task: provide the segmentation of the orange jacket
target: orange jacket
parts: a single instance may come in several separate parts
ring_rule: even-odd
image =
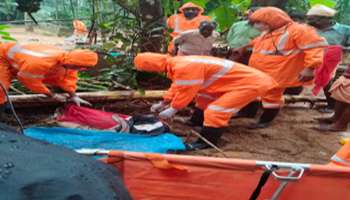
[[[223,59],[207,56],[183,56],[173,57],[152,53],[141,53],[135,59],[135,64],[138,70],[158,72],[162,72],[166,71],[168,76],[173,82],[167,93],[164,97],[165,101],[171,101],[171,106],[176,109],[179,110],[185,107],[196,97],[198,93],[211,95],[227,93],[228,92],[246,90],[255,90],[257,94],[262,94],[277,85],[272,78],[260,71],[241,64],[235,63],[231,61]],[[237,84],[232,85],[232,83],[236,83],[241,83],[238,89]],[[232,99],[228,99],[228,101],[235,101]]]
[[[347,142],[331,159],[331,163],[334,164],[342,166],[345,166],[350,167],[350,142]]]
[[[35,44],[21,45],[14,43],[8,43],[5,45],[1,45],[1,51],[4,57],[6,57],[15,73],[16,71],[17,78],[23,85],[35,93],[50,94],[50,90],[46,87],[45,83],[54,85],[62,89],[67,92],[71,93],[75,92],[78,75],[77,72],[80,68],[85,68],[95,66],[97,62],[97,54],[87,50],[76,50],[69,52],[67,52],[54,46]],[[76,69],[68,69],[63,66],[67,65],[78,68]]]
[[[174,30],[171,34],[172,38],[176,37],[176,36],[185,31],[192,29],[197,29],[202,21],[210,20],[212,19],[208,16],[203,16],[204,9],[201,7],[197,5],[190,2],[189,2],[180,7],[180,13],[178,14],[173,15],[168,18],[167,23],[168,28],[170,28]],[[183,14],[183,10],[186,8],[194,8],[192,7],[198,8],[200,11],[198,15],[194,18],[190,20],[186,19],[184,15]]]
[[[250,19],[254,22],[262,22],[267,24],[272,28],[272,32],[265,33],[253,40],[251,44],[253,48],[253,52],[248,65],[267,73],[275,79],[279,83],[280,87],[286,87],[302,85],[303,83],[299,82],[298,78],[301,71],[306,68],[316,68],[321,66],[323,61],[323,47],[327,46],[326,40],[318,35],[316,31],[311,27],[293,22],[285,12],[277,8],[271,7],[266,7],[260,9],[253,13]]]
[[[74,33],[77,34],[86,34],[88,31],[85,24],[81,21],[79,20],[75,20],[73,21]]]

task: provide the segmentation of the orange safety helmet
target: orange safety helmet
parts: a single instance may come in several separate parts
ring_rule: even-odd
[[[289,23],[293,22],[293,21],[289,16],[287,13],[280,9],[275,7],[262,7],[255,11],[250,17],[250,21],[254,23],[259,22],[265,23],[266,24],[273,30],[280,28],[288,24]]]

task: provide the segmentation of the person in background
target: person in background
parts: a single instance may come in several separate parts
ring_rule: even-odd
[[[296,23],[283,11],[274,7],[263,7],[254,12],[250,17],[251,23],[263,33],[243,49],[248,47],[253,48],[253,52],[249,62],[249,66],[258,69],[274,78],[277,82],[278,86],[269,91],[266,95],[262,96],[261,99],[264,111],[256,124],[252,124],[249,128],[263,128],[268,126],[278,114],[280,109],[284,102],[283,94],[286,88],[300,86],[313,80],[314,76],[314,70],[322,65],[324,48],[327,44],[324,38],[320,37],[313,28],[303,24]]]
[[[344,48],[348,48],[350,45],[350,27],[342,24],[336,23],[334,17],[336,13],[336,10],[330,8],[323,5],[314,5],[307,13],[307,23],[317,29],[318,34],[326,39],[330,47],[334,48],[334,47],[338,46]],[[330,81],[326,87],[324,87],[324,92],[327,99],[327,104],[328,104],[326,108],[319,111],[328,113],[333,112],[335,105],[335,100],[331,98],[331,94],[329,90],[333,82],[344,72],[345,68],[341,68],[335,73],[335,77]],[[340,60],[341,58],[341,54],[335,58],[331,57],[331,59],[335,59]],[[330,52],[331,55],[335,53]],[[327,60],[324,61],[327,62]]]
[[[174,55],[175,48],[174,47],[174,38],[180,34],[181,33],[185,31],[193,29],[197,29],[202,21],[209,21],[212,19],[208,16],[206,16],[202,15],[204,11],[205,10],[201,7],[193,3],[190,2],[185,4],[179,9],[179,13],[174,15],[170,16],[167,21],[167,27],[173,31],[170,34],[172,39],[168,47],[168,53],[172,55]]]
[[[251,49],[247,49],[247,50],[242,52],[236,51],[235,50],[240,48],[248,44],[253,39],[260,35],[261,33],[258,29],[254,28],[250,23],[248,19],[259,7],[252,7],[247,11],[247,15],[245,20],[234,23],[231,27],[227,35],[226,39],[231,52],[231,57],[230,59],[247,65],[248,64],[251,53]]]
[[[260,96],[264,95],[267,91],[276,86],[276,82],[268,75],[260,71],[247,66],[224,59],[208,56],[179,56],[173,57],[165,55],[153,53],[142,53],[137,55],[134,61],[137,70],[152,72],[166,72],[169,79],[172,79],[172,85],[165,95],[164,100],[152,106],[150,111],[155,112],[160,111],[159,117],[165,120],[172,118],[178,111],[184,108],[196,97],[196,107],[191,120],[193,126],[202,126],[201,135],[211,142],[216,145],[224,131],[224,127],[228,126],[231,117],[243,107],[251,101]],[[196,143],[186,145],[188,150],[207,148],[207,144],[199,139]]]
[[[83,104],[88,104],[90,103],[74,95],[77,87],[78,71],[87,68],[93,67],[97,64],[98,58],[97,53],[87,50],[75,50],[68,52],[53,46],[37,44],[32,44],[22,45],[10,42],[12,43],[4,43],[0,44],[0,81],[6,90],[8,90],[13,79],[16,78],[27,88],[35,93],[44,94],[59,101],[63,102],[70,100],[78,105]],[[69,94],[69,98],[62,94],[54,93],[46,86],[49,85],[61,89]],[[7,99],[3,90],[0,90],[0,105],[6,106]]]
[[[346,131],[349,123],[350,123],[350,64],[347,69],[343,75],[334,82],[329,91],[331,93],[331,97],[335,100],[335,109],[333,116],[329,118],[325,118],[320,120],[321,123],[320,130],[325,131]]]
[[[202,21],[198,29],[186,31],[182,33],[174,39],[175,49],[176,56],[177,55],[181,56],[192,55],[210,55],[210,53],[214,43],[217,39],[219,37],[219,33],[215,31],[216,25],[216,23],[211,21]]]

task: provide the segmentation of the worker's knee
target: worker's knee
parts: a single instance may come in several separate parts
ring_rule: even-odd
[[[212,127],[217,128],[223,127],[227,127],[230,119],[231,119],[232,115],[236,113],[236,111],[232,112],[226,112],[224,111],[222,112],[211,110],[209,106],[204,112],[204,126]]]

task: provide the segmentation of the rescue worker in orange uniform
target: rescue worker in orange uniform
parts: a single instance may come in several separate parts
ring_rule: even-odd
[[[283,11],[274,7],[263,7],[254,12],[251,16],[250,20],[256,28],[263,32],[260,36],[254,39],[247,47],[251,47],[253,51],[248,65],[266,73],[272,77],[277,81],[278,85],[261,98],[264,111],[258,122],[249,128],[263,128],[268,126],[271,121],[275,118],[284,102],[283,95],[285,88],[300,86],[314,79],[314,69],[321,66],[323,61],[323,55],[324,47],[328,45],[324,38],[320,37],[315,30],[307,25],[296,23]]]
[[[73,21],[74,33],[75,35],[84,36],[88,34],[88,31],[85,24],[81,21],[79,20],[75,20]]]
[[[4,43],[0,45],[0,80],[2,85],[8,90],[13,79],[16,78],[28,89],[35,93],[45,94],[47,96],[63,102],[67,100],[68,97],[62,94],[53,93],[47,86],[48,85],[56,87],[61,89],[69,94],[70,100],[79,105],[82,104],[90,104],[88,102],[75,95],[76,87],[77,89],[78,70],[95,66],[97,64],[98,58],[97,54],[88,50],[75,50],[68,52],[53,46],[37,44],[32,44],[22,45],[15,43]],[[0,90],[0,105],[6,103],[7,100],[3,90]]]
[[[184,31],[187,31],[193,29],[197,29],[202,21],[210,21],[211,19],[210,17],[202,15],[204,11],[205,10],[201,7],[193,3],[190,2],[183,5],[183,6],[179,8],[179,13],[171,16],[168,18],[167,23],[168,28],[172,29],[173,31],[174,32],[170,33],[172,40],[169,44],[168,49],[168,53],[172,55],[174,50],[174,38]]]
[[[196,97],[196,108],[191,120],[193,126],[204,126],[200,134],[214,144],[216,145],[231,117],[243,107],[257,97],[264,95],[267,91],[276,86],[275,81],[265,73],[247,66],[223,59],[209,56],[181,56],[173,57],[166,55],[151,53],[142,53],[137,55],[134,61],[137,70],[152,72],[166,72],[168,78],[172,80],[172,85],[164,97],[164,100],[152,106],[150,111],[160,111],[159,116],[163,119],[170,119],[180,110],[184,108]],[[197,149],[209,147],[203,141],[199,140],[193,144],[188,146],[191,149]]]
[[[334,164],[339,166],[343,166],[350,167],[350,142],[347,142],[336,154],[332,156],[330,165],[331,164]]]

